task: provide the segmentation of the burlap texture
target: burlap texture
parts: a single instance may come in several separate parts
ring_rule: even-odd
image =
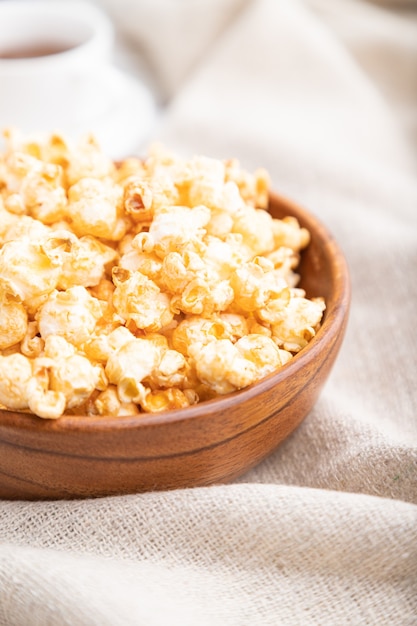
[[[336,626],[341,625],[410,626],[417,623],[417,406],[415,389],[417,366],[417,185],[416,181],[417,99],[417,23],[415,4],[368,3],[351,0],[313,0],[303,3],[286,0],[232,0],[210,4],[208,0],[189,2],[137,0],[102,3],[154,66],[166,105],[153,135],[185,155],[202,153],[218,157],[237,157],[246,168],[267,167],[275,189],[306,206],[326,223],[346,254],[351,273],[353,296],[349,326],[341,353],[316,406],[298,430],[264,462],[231,485],[74,502],[0,502],[0,626],[158,626],[162,625],[243,626]],[[194,30],[187,56],[177,30],[170,30],[164,16],[175,15],[177,26],[188,16]],[[151,38],[145,16],[154,30]]]

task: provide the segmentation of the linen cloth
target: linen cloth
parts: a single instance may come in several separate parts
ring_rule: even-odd
[[[333,371],[317,403],[302,425],[265,461],[230,485],[80,501],[52,502],[0,502],[0,626],[151,626],[342,625],[409,626],[417,624],[417,406],[416,397],[417,349],[417,190],[416,167],[417,119],[417,20],[415,3],[368,3],[352,0],[257,0],[197,1],[103,0],[102,6],[109,11],[127,42],[145,56],[159,92],[162,116],[152,136],[185,155],[204,154],[222,158],[237,157],[246,168],[267,167],[274,189],[293,198],[316,214],[332,232],[347,256],[352,282],[352,306],[346,338]]]

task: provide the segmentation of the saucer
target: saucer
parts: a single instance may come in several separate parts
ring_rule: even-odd
[[[138,154],[145,148],[147,143],[151,138],[157,115],[157,108],[155,99],[151,91],[140,80],[121,71],[113,66],[109,66],[97,79],[97,83],[94,85],[95,99],[101,103],[99,110],[84,119],[75,127],[67,130],[76,138],[87,132],[92,132],[99,142],[103,152],[115,160]]]
[[[156,100],[151,91],[141,80],[122,71],[113,66],[107,66],[95,76],[93,83],[89,85],[89,94],[84,102],[88,104],[88,111],[81,112],[70,121],[66,111],[61,111],[54,122],[44,115],[33,128],[17,121],[11,125],[28,135],[59,132],[76,141],[85,133],[94,133],[104,153],[114,160],[120,160],[128,156],[134,156],[144,152],[150,140],[156,123],[158,110]],[[8,126],[0,126],[0,151],[6,147],[1,133]]]

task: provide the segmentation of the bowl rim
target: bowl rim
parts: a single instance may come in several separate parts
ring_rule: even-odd
[[[343,252],[329,230],[316,215],[294,201],[272,190],[269,194],[269,205],[279,205],[306,225],[314,224],[314,230],[319,239],[325,241],[328,256],[332,257],[331,274],[337,287],[326,307],[324,319],[317,333],[306,346],[287,363],[248,387],[184,408],[158,412],[121,416],[65,415],[55,420],[44,419],[27,412],[4,409],[0,410],[0,425],[11,426],[22,430],[66,433],[82,431],[97,432],[111,430],[117,425],[117,430],[127,430],[133,428],[160,426],[205,417],[225,411],[232,405],[250,400],[255,396],[264,393],[285,380],[292,377],[307,364],[311,364],[324,346],[332,342],[335,335],[341,331],[343,325],[347,320],[351,296],[351,286],[348,265]]]

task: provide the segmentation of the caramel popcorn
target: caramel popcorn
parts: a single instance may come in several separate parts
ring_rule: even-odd
[[[42,418],[56,419],[66,414],[124,416],[182,408],[245,387],[283,366],[313,338],[320,324],[325,306],[322,298],[307,299],[303,290],[297,288],[300,251],[309,244],[309,233],[292,217],[276,220],[267,212],[269,179],[264,169],[251,174],[242,169],[236,159],[224,161],[198,156],[184,160],[155,144],[144,159],[130,158],[116,165],[105,155],[91,135],[74,144],[58,134],[42,137],[22,137],[16,132],[6,132],[6,149],[0,156],[0,404],[6,409],[30,412]]]

